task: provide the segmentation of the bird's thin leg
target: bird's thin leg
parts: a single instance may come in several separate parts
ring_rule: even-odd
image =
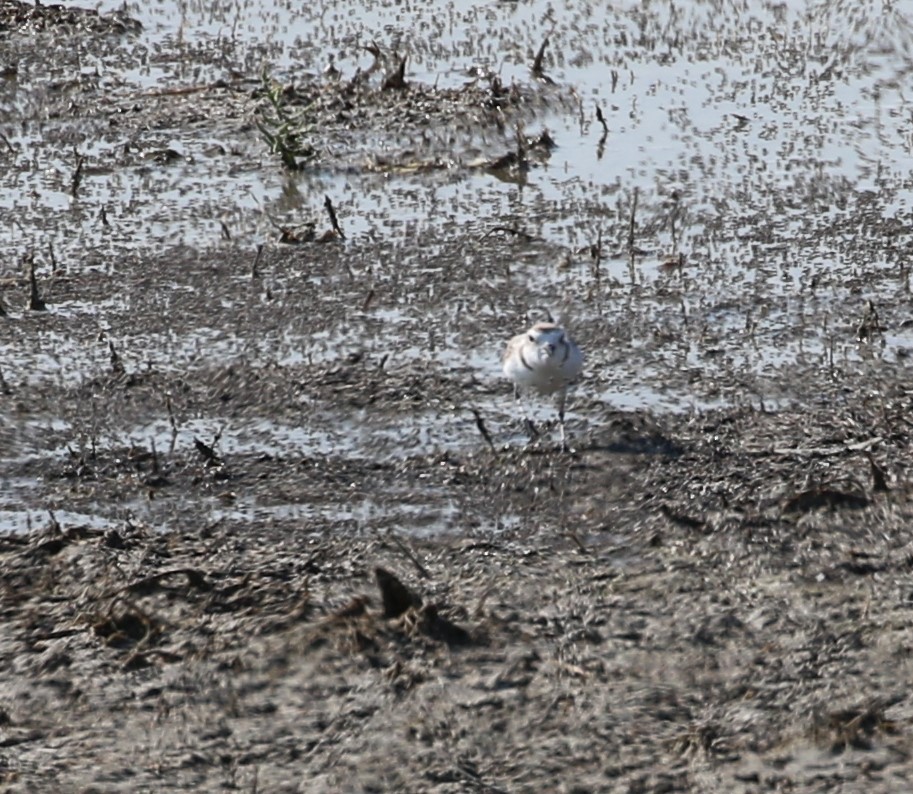
[[[533,442],[539,438],[539,432],[535,425],[529,416],[523,403],[521,397],[519,388],[516,384],[514,387],[514,394],[515,400],[523,415],[526,429],[530,437],[530,441]]]
[[[565,428],[565,409],[567,393],[567,388],[562,388],[558,397],[558,412],[561,450],[565,452],[568,451]]]

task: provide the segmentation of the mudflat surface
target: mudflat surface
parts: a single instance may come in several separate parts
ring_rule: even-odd
[[[74,52],[42,36],[70,37],[107,64],[136,65],[131,16],[0,4],[0,35],[20,60],[3,73],[0,92],[27,132],[4,128],[3,185],[23,198],[0,206],[9,227],[0,322],[0,780],[7,791],[896,792],[913,786],[909,660],[913,639],[913,541],[909,477],[913,427],[909,378],[908,182],[892,174],[876,187],[832,177],[720,194],[716,203],[689,200],[709,185],[616,190],[566,205],[534,193],[554,157],[547,120],[578,112],[577,89],[557,73],[569,50],[559,27],[541,69],[510,83],[482,70],[457,88],[418,80],[388,44],[369,43],[364,68],[338,65],[274,85],[251,67],[218,79],[142,90],[101,79],[88,66],[52,79],[37,68],[43,52],[62,70]],[[323,175],[340,229],[321,205],[309,215],[260,198],[259,219],[212,210],[217,240],[169,238],[173,196],[219,190],[253,171],[281,181],[282,164],[260,132],[277,108],[310,113],[301,173]],[[588,360],[569,412],[570,451],[560,451],[551,406],[530,403],[543,436],[530,442],[497,362],[505,340],[548,310],[564,313]],[[814,68],[808,92],[824,106],[859,66],[863,44],[839,57],[785,47],[770,30],[769,61],[789,81]],[[442,194],[450,183],[504,186],[512,200],[497,216],[429,200],[422,215],[406,199],[429,183]],[[633,16],[644,37],[614,40],[624,59],[665,62],[690,46],[653,18]],[[354,181],[373,174],[404,210],[355,216]],[[67,209],[42,204],[25,186],[55,180]],[[156,57],[210,67],[213,51],[182,48]],[[815,103],[796,141],[830,123]],[[587,244],[560,238],[549,224],[573,224]]]

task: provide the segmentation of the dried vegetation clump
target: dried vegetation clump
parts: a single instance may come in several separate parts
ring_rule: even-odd
[[[377,155],[374,144],[366,146],[360,167],[374,171],[405,175],[466,166],[504,173],[528,168],[530,160],[545,161],[556,144],[546,130],[529,137],[522,132],[523,126],[550,108],[571,107],[577,100],[569,89],[557,87],[534,65],[532,73],[538,82],[503,84],[497,73],[479,69],[458,87],[442,87],[407,78],[407,58],[388,51],[373,43],[362,48],[372,55],[372,64],[347,76],[333,64],[321,75],[283,85],[266,73],[256,95],[260,100],[256,124],[265,142],[288,170],[300,170],[320,158],[331,161],[346,157],[346,149],[384,133],[384,149],[395,154]],[[516,149],[492,158],[472,156],[453,144],[487,131],[516,138]]]

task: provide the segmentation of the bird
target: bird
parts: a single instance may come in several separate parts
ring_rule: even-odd
[[[568,387],[577,379],[582,370],[584,358],[582,351],[561,325],[550,321],[535,323],[527,332],[516,335],[508,343],[502,357],[502,366],[505,376],[513,382],[515,397],[519,400],[521,391],[531,391],[543,396],[558,393],[558,415],[562,450],[567,448],[566,441],[564,415]],[[533,434],[537,435],[531,420],[526,416],[526,421]]]

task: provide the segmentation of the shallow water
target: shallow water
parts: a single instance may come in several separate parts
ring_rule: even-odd
[[[49,238],[63,260],[79,265],[79,247],[111,254],[151,243],[220,246],[223,222],[236,239],[250,239],[252,246],[275,235],[263,209],[276,217],[321,218],[323,195],[332,195],[349,238],[377,234],[398,236],[437,226],[445,236],[454,223],[483,234],[500,217],[569,250],[593,244],[601,231],[608,252],[623,250],[634,190],[638,190],[638,245],[649,253],[639,261],[637,278],[647,290],[660,258],[681,251],[698,272],[685,296],[707,302],[715,292],[749,305],[755,291],[787,297],[818,269],[838,279],[860,268],[895,267],[894,255],[870,245],[862,258],[834,232],[857,211],[857,200],[864,195],[872,218],[903,218],[911,206],[908,151],[913,132],[903,90],[904,56],[913,46],[913,25],[898,5],[805,2],[771,3],[755,0],[741,3],[562,3],[462,3],[448,9],[420,4],[161,3],[126,6],[143,24],[132,69],[121,59],[94,62],[87,53],[83,70],[95,70],[116,95],[197,85],[239,73],[256,80],[265,66],[281,79],[319,72],[331,61],[346,76],[371,62],[361,45],[374,40],[409,56],[408,79],[438,86],[461,85],[477,70],[494,69],[505,83],[530,81],[529,61],[548,33],[545,64],[551,80],[575,96],[576,110],[557,105],[528,130],[547,127],[559,145],[544,167],[532,169],[522,187],[485,174],[450,171],[422,176],[389,176],[358,168],[337,172],[318,167],[290,177],[275,166],[255,134],[176,127],[155,132],[155,145],[179,153],[174,163],[138,169],[116,167],[118,152],[128,138],[114,130],[101,140],[71,131],[63,120],[37,120],[5,132],[18,153],[18,169],[7,172],[0,198],[6,240],[17,247],[32,244],[33,234],[12,218],[49,215]],[[73,134],[91,166],[78,201],[67,195],[72,162],[58,162],[45,143],[50,133]],[[465,161],[473,149],[491,156],[512,146],[512,130],[496,141],[457,131],[456,161]],[[357,164],[378,148],[379,141],[353,139],[347,159]],[[625,258],[605,261],[606,277],[626,282]],[[27,109],[34,82],[19,78],[18,103]],[[792,318],[773,310],[767,324],[788,324]],[[236,155],[212,157],[206,152],[227,145]],[[593,117],[598,104],[606,117],[607,135]],[[100,207],[108,206],[108,228],[96,221]],[[24,165],[25,156],[42,163],[39,174]],[[39,64],[27,76],[43,83]],[[403,149],[393,138],[391,155]],[[121,7],[102,3],[101,12]]]
[[[674,190],[681,194],[680,248],[691,249],[708,235],[705,219],[725,224],[748,209],[769,210],[779,191],[836,193],[847,180],[855,193],[907,181],[910,132],[902,89],[903,56],[911,47],[913,25],[896,5],[805,2],[771,3],[758,0],[742,3],[694,2],[681,9],[676,4],[530,3],[461,3],[458,10],[415,4],[158,3],[126,6],[145,26],[138,42],[139,67],[112,66],[116,93],[196,85],[237,71],[256,79],[262,66],[292,77],[302,70],[317,74],[331,61],[346,75],[366,66],[371,57],[358,47],[375,39],[409,56],[408,79],[438,86],[461,85],[478,69],[495,69],[505,83],[530,80],[529,60],[548,33],[547,74],[578,97],[579,111],[562,110],[541,120],[560,144],[545,169],[535,169],[522,189],[485,175],[451,179],[325,173],[316,168],[294,178],[300,208],[316,209],[325,191],[344,196],[345,228],[353,235],[366,233],[380,217],[434,224],[424,209],[433,201],[447,209],[446,219],[469,223],[523,206],[539,233],[568,246],[591,243],[592,229],[579,229],[578,211],[595,202],[611,213],[617,200],[639,187],[645,212],[658,211]],[[270,205],[291,197],[282,193],[284,176],[276,169],[263,180],[257,171],[207,172],[205,190],[180,190],[187,178],[200,178],[207,148],[227,141],[201,138],[197,132],[175,129],[159,133],[160,143],[194,162],[144,174],[113,172],[87,179],[87,189],[129,198],[133,192],[154,196],[162,211],[146,233],[182,233],[188,243],[214,243],[213,213],[231,195],[234,211],[253,215],[258,197]],[[80,148],[94,161],[103,161],[121,142],[116,135],[110,141],[85,141]],[[45,122],[9,139],[29,152],[54,122]],[[889,211],[897,213],[910,207],[910,186],[892,191]],[[40,203],[61,210],[70,205],[64,191],[44,190]],[[34,187],[33,174],[23,173],[10,197]],[[601,149],[602,129],[593,116],[597,103],[604,112],[609,131]],[[556,209],[539,229],[534,212],[544,203]],[[802,206],[794,206],[793,221],[802,226]],[[121,8],[119,3],[100,4],[101,12]],[[367,153],[377,145],[363,140]],[[257,149],[256,139],[241,144]]]

